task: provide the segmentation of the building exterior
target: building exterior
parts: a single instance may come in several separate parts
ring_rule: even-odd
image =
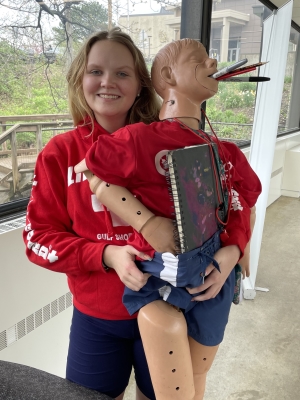
[[[128,32],[134,41],[140,49],[147,60],[151,61],[154,55],[167,43],[179,38],[180,31],[180,7],[177,9],[167,10],[162,7],[160,13],[147,14],[123,15],[118,19],[118,24],[123,30]],[[176,13],[179,13],[178,17]]]
[[[257,0],[214,0],[211,25],[211,37],[210,56],[214,57],[220,62],[234,61],[243,58],[247,57],[249,62],[256,61],[259,56],[261,41],[262,21],[270,11]],[[150,59],[167,43],[180,38],[181,10],[181,2],[176,6],[162,7],[160,13],[131,15],[124,15],[119,18],[119,26],[128,30],[130,34],[145,56]]]
[[[211,26],[211,42],[210,55],[215,57],[220,62],[235,61],[239,59],[248,58],[249,62],[257,61],[259,56],[261,45],[262,23],[263,19],[269,14],[269,10],[265,7],[257,0],[216,0],[213,4],[213,8]]]

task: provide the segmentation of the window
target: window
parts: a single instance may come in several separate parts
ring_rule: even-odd
[[[69,7],[65,7],[63,2],[59,6],[45,0],[50,9],[55,6],[56,13],[54,17],[43,11],[41,15],[41,23],[38,28],[40,5],[34,0],[29,0],[22,8],[17,9],[0,6],[0,62],[0,211],[27,204],[37,155],[51,137],[72,128],[72,123],[68,110],[66,83],[64,79],[68,65],[82,42],[95,29],[99,30],[118,25],[123,31],[128,32],[142,52],[150,69],[154,55],[167,43],[180,38],[181,27],[181,1],[159,1],[150,0],[141,3],[124,0],[106,0],[78,2],[70,2]],[[249,0],[213,0],[209,50],[210,57],[216,58],[220,68],[240,59],[247,58],[249,64],[260,61],[263,22],[273,11],[266,5],[272,5],[269,1]],[[218,94],[208,101],[206,107],[207,114],[218,136],[247,143],[251,139],[257,84],[252,82],[224,82],[220,81]],[[287,62],[279,125],[279,134],[286,133],[289,129],[299,128],[300,80],[299,68],[300,64],[299,35],[298,26],[291,27],[289,52]],[[196,7],[197,2],[186,0],[185,5]],[[63,24],[66,14],[72,23]],[[256,70],[248,75],[256,75]],[[38,29],[31,29],[36,25]]]
[[[210,55],[217,59],[219,69],[235,61],[246,58],[248,59],[247,66],[260,61],[260,52],[262,37],[262,20],[272,13],[267,7],[263,5],[257,0],[224,0],[213,2],[213,7],[211,23],[210,50]],[[212,98],[207,103],[207,114],[210,119],[217,134],[221,137],[244,141],[251,139],[252,126],[254,115],[255,101],[257,84],[252,82],[224,82],[220,81],[218,94]],[[257,71],[242,76],[256,75]]]
[[[260,60],[263,21],[273,12],[264,4],[269,2],[254,0],[241,0],[237,2],[233,0],[213,1],[213,7],[211,23],[210,56],[216,58],[219,64],[219,68],[227,65],[238,59],[248,58],[248,64],[266,60]],[[250,141],[251,137],[255,105],[257,84],[250,82],[224,82],[220,81],[218,94],[207,102],[207,113],[212,122],[217,134],[221,137],[238,141]],[[299,32],[295,27],[291,27],[289,50],[286,65],[285,79],[278,130],[278,134],[282,134],[293,129],[299,129],[300,112],[299,108],[300,98],[300,83],[297,68],[300,69]],[[257,74],[257,70],[247,74],[251,76]]]

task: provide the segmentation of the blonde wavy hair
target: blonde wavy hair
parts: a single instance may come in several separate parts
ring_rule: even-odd
[[[160,100],[155,91],[151,83],[150,75],[147,68],[144,58],[141,52],[136,46],[129,35],[121,31],[121,28],[114,28],[108,31],[99,31],[90,36],[82,46],[72,63],[67,74],[68,90],[69,107],[75,127],[76,126],[86,120],[94,121],[94,113],[87,103],[83,92],[82,83],[87,64],[89,52],[95,43],[102,40],[108,40],[119,43],[127,47],[133,57],[136,73],[141,85],[140,96],[137,97],[128,112],[127,124],[142,122],[148,124],[154,121],[159,121],[158,117],[161,104]]]

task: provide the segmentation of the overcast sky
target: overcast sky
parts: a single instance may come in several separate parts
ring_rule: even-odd
[[[133,7],[131,9],[131,13],[135,13],[137,14],[159,12],[161,7],[160,3],[159,5],[155,0],[143,0],[145,1],[141,4],[137,4]],[[130,0],[129,3],[131,3]]]
[[[158,12],[160,11],[161,5],[159,4],[154,0],[113,0],[113,9],[115,9],[114,4],[114,3],[118,3],[120,7],[119,14],[122,15],[127,14],[128,10],[130,15],[133,14],[147,14],[151,13]],[[107,0],[99,0],[100,5],[101,4],[105,7],[107,7]]]

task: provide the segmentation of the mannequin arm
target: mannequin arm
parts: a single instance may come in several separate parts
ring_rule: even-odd
[[[119,186],[110,184],[103,181],[99,178],[91,173],[87,168],[85,162],[82,162],[75,167],[75,173],[83,172],[88,179],[91,191],[96,194],[97,199],[104,205],[130,225],[143,236],[146,241],[158,252],[170,252],[176,255],[176,247],[174,239],[174,225],[172,220],[164,217],[156,216],[149,210],[135,197],[126,188]]]

